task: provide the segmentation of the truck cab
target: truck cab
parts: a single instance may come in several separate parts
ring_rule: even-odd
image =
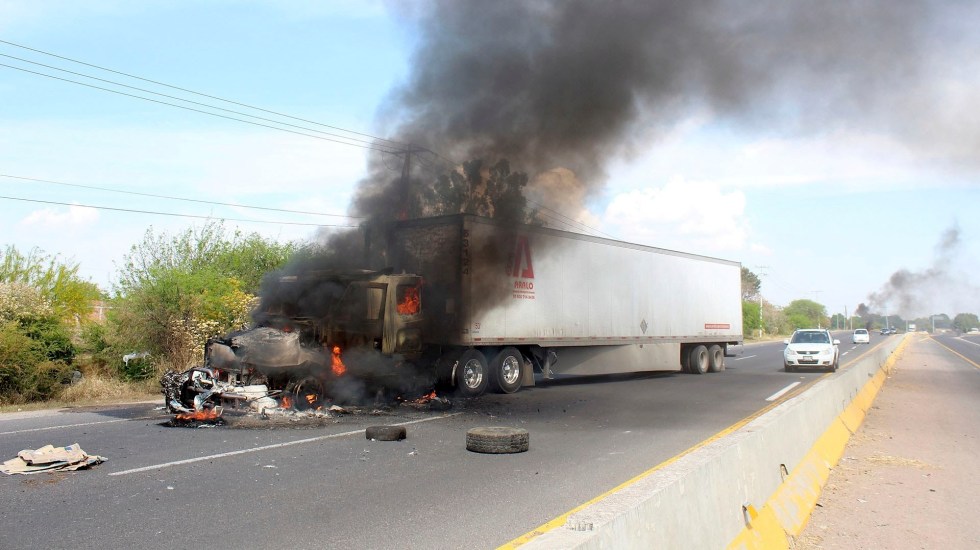
[[[325,343],[345,350],[360,347],[370,347],[386,355],[399,354],[410,360],[419,357],[422,351],[422,277],[411,274],[389,275],[385,274],[363,280],[352,281],[348,283],[341,297],[323,321]]]

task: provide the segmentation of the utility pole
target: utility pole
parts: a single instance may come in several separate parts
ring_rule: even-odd
[[[763,335],[763,328],[764,324],[763,319],[763,298],[761,290],[761,278],[767,274],[761,270],[758,276],[760,282],[758,294],[759,302],[759,338],[761,339]],[[756,266],[758,270],[769,269],[769,266],[762,265],[764,266]]]
[[[404,155],[400,184],[400,201],[401,209],[398,213],[397,217],[402,220],[421,216],[421,212],[415,211],[417,207],[417,203],[414,199],[411,192],[411,155],[428,151],[427,149],[415,146],[409,146],[395,154]]]

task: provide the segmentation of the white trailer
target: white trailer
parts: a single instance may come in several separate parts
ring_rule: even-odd
[[[368,256],[376,268],[389,267],[395,271],[421,276],[421,322],[414,316],[400,316],[414,327],[409,331],[393,326],[385,330],[387,342],[418,342],[419,358],[435,364],[440,377],[453,383],[463,395],[479,395],[489,387],[509,393],[534,382],[532,368],[547,378],[557,374],[600,374],[678,369],[697,374],[722,371],[727,347],[742,343],[741,270],[740,263],[533,226],[506,224],[465,214],[400,222],[367,233]]]

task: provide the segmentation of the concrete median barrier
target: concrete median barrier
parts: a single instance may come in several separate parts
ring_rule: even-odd
[[[790,540],[802,531],[831,469],[837,464],[851,435],[859,427],[908,337],[888,339],[857,363],[817,382],[811,388],[750,420],[712,438],[704,444],[649,471],[509,545],[528,549],[669,548],[788,548]]]

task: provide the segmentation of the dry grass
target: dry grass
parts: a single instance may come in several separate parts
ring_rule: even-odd
[[[123,382],[94,374],[86,375],[79,383],[67,387],[58,399],[41,402],[0,406],[0,413],[6,412],[40,410],[71,407],[118,404],[123,403],[159,400],[163,401],[159,383],[156,378],[139,382]]]

